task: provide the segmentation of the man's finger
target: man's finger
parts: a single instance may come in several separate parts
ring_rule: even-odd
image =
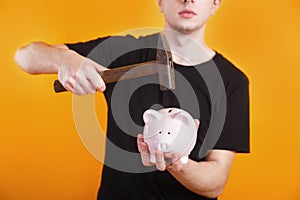
[[[101,72],[102,74],[105,70],[109,70],[109,69],[95,62],[93,62],[94,65],[99,74],[101,75]]]
[[[137,137],[138,142],[144,142],[144,139],[142,134],[138,134]]]
[[[147,152],[142,152],[140,153],[141,155],[142,162],[144,166],[151,166],[154,164],[150,162],[150,154]]]
[[[141,152],[142,152],[142,147],[141,149],[143,142],[144,144],[144,140],[142,134],[138,134],[137,139],[138,151]]]
[[[158,151],[155,152],[156,164],[156,168],[160,171],[164,171],[166,168],[166,164],[164,158],[164,154],[162,152]]]
[[[98,73],[95,68],[91,68],[86,75],[86,77],[92,86],[95,91],[97,90],[100,91],[99,87],[100,88],[103,87],[105,84],[101,77]]]
[[[164,153],[164,157],[165,163],[167,166],[171,164],[172,164],[172,157],[173,153]]]
[[[197,129],[199,128],[200,122],[198,119],[194,119]]]
[[[138,151],[139,151],[141,155],[141,159],[144,166],[151,166],[154,164],[150,162],[150,155],[147,143],[145,143],[143,138],[142,134],[138,134],[137,139]]]
[[[183,166],[180,159],[180,155],[175,153],[173,154],[172,155],[172,170],[177,171],[183,170],[182,169]]]
[[[85,92],[91,94],[95,94],[96,90],[96,88],[92,85],[90,81],[84,77],[78,77],[78,80],[81,87]]]
[[[104,67],[103,66],[96,63],[94,64],[95,68],[100,75],[101,76],[104,71],[109,70],[108,68]],[[104,82],[102,78],[101,78],[99,82],[98,81],[97,89],[98,91],[103,92],[106,88],[105,82]]]
[[[76,80],[72,77],[70,77],[69,80],[69,82],[72,88],[72,92],[77,95],[86,95],[87,93],[81,86],[77,81],[76,83]]]

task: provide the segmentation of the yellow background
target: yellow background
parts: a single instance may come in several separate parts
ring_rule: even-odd
[[[41,76],[27,75],[17,67],[13,60],[16,49],[34,40],[41,40],[52,44],[57,43],[84,41],[100,36],[111,35],[133,28],[146,27],[163,27],[163,19],[157,8],[155,0],[116,0],[112,1],[90,0],[83,1],[57,0],[46,1],[36,0],[19,1],[13,0],[0,0],[0,85],[1,89],[0,106],[0,200],[94,200],[99,185],[101,164],[91,156],[79,140],[72,117],[72,96],[68,94],[53,94],[52,85],[55,75]],[[300,86],[299,82],[300,64],[300,0],[257,0],[247,1],[225,0],[217,13],[208,24],[206,38],[208,43],[231,60],[247,74],[251,82],[251,154],[237,155],[233,165],[232,171],[221,200],[241,199],[246,200],[262,199],[283,200],[300,200],[300,149],[299,118]],[[106,111],[98,106],[99,116],[104,115]],[[99,117],[100,122],[105,126],[105,117]]]

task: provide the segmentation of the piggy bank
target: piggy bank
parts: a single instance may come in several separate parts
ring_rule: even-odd
[[[186,164],[188,161],[188,156],[192,150],[195,145],[196,141],[197,133],[198,126],[192,116],[187,112],[181,109],[175,108],[165,108],[158,111],[151,109],[145,111],[143,115],[143,119],[145,123],[143,134],[144,140],[147,144],[149,148],[150,154],[150,162],[156,163],[155,155],[155,151],[159,150],[165,153],[178,153],[182,164]]]

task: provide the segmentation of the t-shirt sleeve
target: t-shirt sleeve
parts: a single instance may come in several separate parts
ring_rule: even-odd
[[[128,53],[135,50],[140,48],[139,42],[135,37],[128,35],[125,36],[111,36],[100,38],[86,42],[81,42],[73,44],[65,44],[69,49],[73,50],[79,54],[90,59],[103,66],[108,68],[112,68],[119,67],[117,59],[121,59],[121,61],[128,65],[138,59],[131,56],[128,57]]]
[[[226,89],[227,103],[226,117],[223,129],[219,139],[217,143],[214,147],[214,149],[223,149],[230,150],[234,151],[238,153],[250,153],[249,128],[249,80],[244,74],[240,79],[232,84]]]
[[[95,48],[101,43],[109,37],[102,37],[104,38],[99,38],[85,42],[74,43],[70,43],[64,44],[71,50],[73,50],[79,54],[85,57],[87,57],[91,51]]]

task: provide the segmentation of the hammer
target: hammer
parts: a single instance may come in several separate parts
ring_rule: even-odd
[[[174,90],[175,88],[174,68],[171,51],[168,45],[165,37],[163,34],[159,34],[158,41],[158,45],[156,57],[156,60],[145,62],[124,66],[107,70],[100,72],[102,78],[106,84],[115,82],[125,80],[142,77],[155,74],[158,74],[160,87],[160,91],[169,90]],[[60,80],[54,80],[54,89],[56,93],[67,91],[59,81]]]

